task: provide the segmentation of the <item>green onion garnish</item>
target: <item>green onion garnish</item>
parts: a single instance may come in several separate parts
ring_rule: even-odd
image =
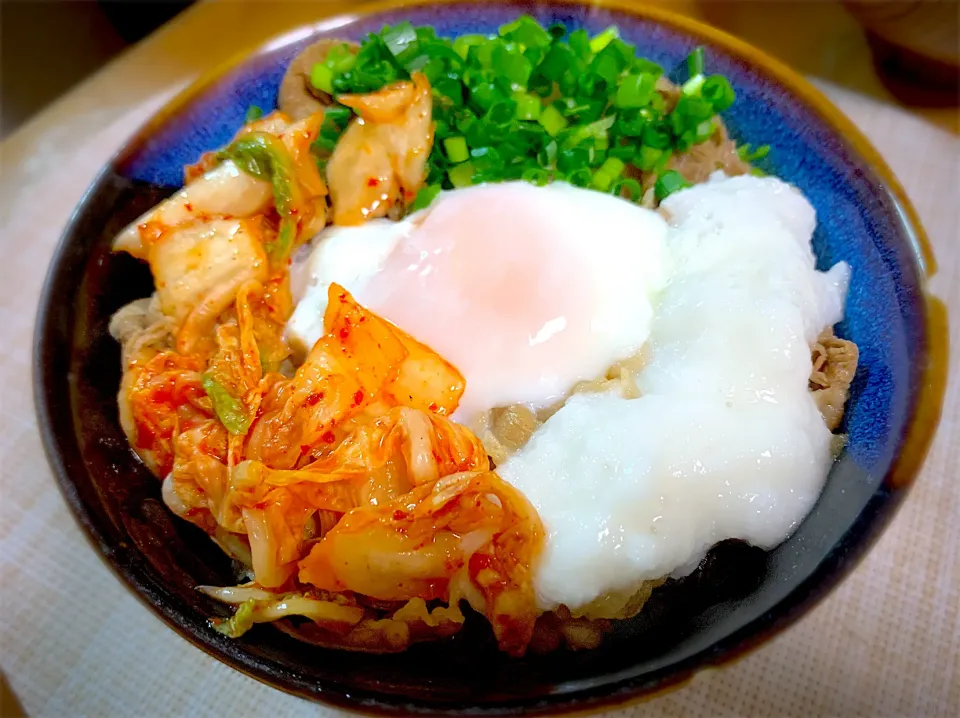
[[[441,184],[432,184],[424,187],[418,192],[416,197],[407,210],[411,213],[418,211],[425,208],[430,205],[433,201],[440,193],[442,189]]]
[[[502,26],[499,30],[500,37],[526,47],[541,47],[550,44],[554,37],[546,30],[530,16],[521,16],[515,21]]]
[[[700,74],[692,77],[683,84],[681,88],[683,95],[688,96],[698,96],[705,80],[704,75]]]
[[[735,94],[727,79],[719,75],[712,75],[703,82],[700,93],[702,98],[711,104],[715,112],[721,112],[729,108],[735,100]]]
[[[670,129],[665,123],[661,124],[648,123],[644,128],[642,137],[643,141],[643,145],[663,150],[669,148],[673,142],[672,135]]]
[[[658,178],[654,189],[657,200],[661,201],[673,193],[679,190],[691,186],[680,173],[673,170],[668,170]]]
[[[704,76],[705,52],[699,47],[686,59],[689,75],[680,100],[667,112],[666,94],[657,87],[664,68],[637,55],[636,48],[620,38],[614,26],[592,36],[582,28],[569,31],[561,23],[545,27],[529,16],[522,16],[500,27],[495,36],[465,35],[452,40],[438,37],[434,29],[402,22],[367,36],[358,48],[335,46],[310,74],[314,86],[333,95],[373,92],[416,71],[424,74],[432,86],[435,138],[426,168],[427,184],[407,208],[411,211],[427,206],[440,191],[479,183],[520,179],[541,185],[556,179],[641,201],[641,184],[624,177],[628,170],[658,176],[659,195],[675,190],[676,178],[663,170],[673,155],[707,140],[716,131],[716,113],[727,109],[736,97],[722,75]],[[324,163],[354,114],[347,108],[336,105],[328,109],[313,147],[320,164]]]
[[[598,53],[609,45],[611,41],[619,37],[619,31],[615,26],[611,26],[589,41],[589,46],[592,53]]]
[[[399,58],[406,51],[418,40],[416,32],[409,21],[405,21],[391,28],[387,26],[381,34],[381,38],[388,51],[395,57]]]
[[[473,183],[474,173],[474,168],[471,162],[467,161],[452,167],[448,172],[448,176],[451,183],[454,188],[460,188],[468,186]]]
[[[615,99],[616,107],[627,109],[639,108],[649,104],[652,98],[656,82],[656,78],[648,74],[641,74],[637,75],[628,75],[621,80]]]
[[[744,161],[750,163],[765,158],[769,153],[771,149],[769,145],[763,145],[753,150],[750,144],[745,144],[738,147],[738,156]]]
[[[621,160],[614,157],[608,157],[593,175],[591,182],[591,186],[601,191],[607,191],[619,177],[625,168],[625,163]]]
[[[517,120],[532,121],[538,119],[543,109],[539,97],[525,93],[517,93],[512,97],[516,103],[516,112],[515,116]]]
[[[568,174],[566,178],[569,183],[579,187],[587,187],[591,184],[593,176],[589,169],[581,168]]]
[[[568,125],[567,121],[554,105],[549,105],[542,111],[538,120],[539,124],[544,128],[549,135],[555,136]]]
[[[639,182],[631,178],[627,178],[616,181],[610,190],[612,194],[623,197],[631,201],[638,202],[642,199],[643,191],[642,187]]]
[[[527,169],[521,174],[521,178],[525,181],[529,182],[538,186],[544,186],[550,182],[550,174],[544,169],[537,167],[532,167]]]
[[[311,75],[311,82],[314,87],[330,94],[334,92],[333,82],[334,72],[331,68],[324,64],[317,64],[312,68]]]
[[[687,59],[687,64],[689,77],[692,78],[703,74],[705,63],[705,54],[703,46],[694,49]]]
[[[245,124],[253,122],[261,118],[263,114],[262,110],[259,106],[255,105],[251,105],[248,109],[246,113],[244,122]]]
[[[458,163],[466,161],[469,157],[469,151],[466,140],[463,136],[453,136],[442,141],[448,158],[453,163]]]
[[[645,145],[640,148],[637,165],[642,171],[649,172],[653,171],[656,167],[664,154],[664,150],[655,148],[648,145]]]

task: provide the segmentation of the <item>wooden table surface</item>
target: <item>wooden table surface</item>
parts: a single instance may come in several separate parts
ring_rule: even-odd
[[[0,267],[0,307],[2,379],[0,398],[0,657],[6,681],[0,692],[0,715],[16,715],[10,687],[29,716],[312,715],[327,711],[254,682],[208,657],[171,632],[113,578],[80,533],[56,489],[40,448],[30,391],[30,355],[34,317],[45,268],[68,216],[103,163],[146,118],[200,73],[277,33],[341,12],[356,12],[364,2],[246,2],[223,0],[200,3],[128,51],[0,144],[0,223],[7,253]],[[956,342],[942,423],[923,470],[905,506],[866,559],[840,587],[791,629],[731,666],[702,673],[686,687],[623,712],[663,715],[960,715],[960,396]],[[960,121],[956,108],[923,110],[899,106],[875,74],[865,38],[858,25],[834,2],[787,3],[662,1],[653,3],[699,17],[768,50],[809,76],[870,138],[904,184],[930,236],[941,269],[930,287],[949,306],[952,337],[960,336]]]

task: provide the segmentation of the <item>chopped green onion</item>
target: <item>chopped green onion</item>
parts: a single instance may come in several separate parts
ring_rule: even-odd
[[[605,51],[595,57],[590,66],[589,71],[604,81],[604,87],[615,87],[623,64],[619,62],[615,53]]]
[[[569,183],[575,186],[582,187],[587,187],[591,184],[593,176],[590,170],[586,168],[582,168],[569,173],[566,178]]]
[[[616,176],[620,174],[625,168],[625,163],[618,159],[611,157],[606,159],[599,170]]]
[[[535,71],[528,83],[528,90],[533,93],[542,98],[546,98],[552,94],[554,90],[554,85],[553,81]]]
[[[660,77],[664,74],[663,68],[659,65],[649,60],[643,58],[635,57],[632,62],[632,68],[635,73],[651,75],[656,79]]]
[[[709,102],[712,106],[714,111],[721,112],[729,108],[735,100],[735,93],[726,78],[721,75],[713,75],[706,79],[703,83],[701,90],[701,95],[705,101]]]
[[[614,26],[591,38],[583,28],[569,32],[560,22],[545,28],[527,14],[501,26],[495,36],[467,35],[451,40],[439,37],[433,28],[402,22],[367,36],[358,49],[343,44],[334,47],[310,74],[314,86],[333,95],[375,92],[390,82],[409,79],[412,72],[422,72],[432,87],[434,139],[425,169],[426,185],[409,207],[422,207],[442,189],[524,178],[537,184],[560,179],[582,186],[632,195],[639,201],[641,192],[622,179],[628,167],[659,179],[661,190],[669,189],[672,175],[663,172],[673,156],[711,138],[717,127],[716,113],[727,109],[736,96],[723,76],[704,76],[704,50],[698,47],[686,60],[688,75],[679,99],[668,113],[665,93],[656,86],[664,68],[637,55],[637,47],[622,40]],[[321,169],[353,116],[352,110],[335,105],[328,110],[312,148]],[[271,245],[281,251],[291,233],[281,211],[281,234]],[[741,153],[748,161],[754,157],[748,148]]]
[[[426,52],[418,55],[403,64],[406,70],[411,73],[418,70],[424,74],[433,87],[446,71],[446,64],[441,58],[433,57]]]
[[[614,183],[610,190],[612,194],[623,197],[631,201],[638,202],[642,198],[643,192],[642,186],[635,179],[629,178],[625,178]]]
[[[619,58],[621,66],[625,68],[633,66],[637,60],[636,51],[636,47],[617,38],[610,41],[609,45],[605,48],[607,52],[615,52]]]
[[[475,46],[470,49],[468,53],[468,62],[472,60],[486,70],[492,69],[494,51],[500,44],[491,40]]]
[[[619,133],[627,137],[636,138],[642,137],[645,129],[649,123],[647,119],[644,115],[639,113],[635,114],[624,113],[618,116],[616,128]]]
[[[591,98],[602,98],[604,106],[606,105],[608,82],[605,78],[593,72],[588,72],[579,76],[578,81],[579,90],[582,97]]]
[[[642,137],[644,145],[660,149],[667,149],[672,144],[671,132],[666,126],[658,124],[649,123],[644,128]]]
[[[500,129],[506,129],[513,123],[516,117],[517,109],[517,103],[511,99],[506,99],[495,104],[486,112],[483,118],[484,122],[488,125]]]
[[[657,180],[655,184],[655,195],[658,201],[661,201],[673,193],[679,190],[691,186],[680,173],[674,170],[670,170],[663,173]]]
[[[449,160],[454,163],[458,163],[466,161],[469,157],[469,151],[467,143],[463,136],[454,136],[443,140],[444,149]]]
[[[591,186],[601,191],[607,191],[617,178],[618,178],[625,168],[625,162],[613,157],[608,157],[594,174],[591,182]]]
[[[606,150],[609,146],[609,131],[616,121],[616,115],[610,115],[586,125],[577,125],[563,132],[558,138],[562,146],[566,148],[575,147],[588,147],[599,150]]]
[[[491,147],[481,147],[470,150],[471,163],[476,173],[486,176],[502,171],[504,163],[498,149]]]
[[[538,68],[538,72],[544,77],[554,82],[558,82],[563,76],[572,63],[573,57],[570,47],[562,44],[553,44],[541,62]]]
[[[649,104],[654,93],[656,78],[648,74],[640,74],[638,75],[628,75],[621,80],[614,103],[617,107],[627,109],[635,109]]]
[[[527,47],[539,47],[549,45],[552,39],[550,33],[543,28],[538,22],[528,15],[523,15],[513,22],[502,26],[499,30],[500,37],[520,44]]]
[[[556,163],[557,169],[565,173],[568,173],[589,164],[590,158],[590,150],[583,148],[561,148],[557,154]]]
[[[411,214],[425,208],[430,205],[433,201],[440,193],[442,189],[441,184],[432,184],[424,187],[418,192],[416,197],[409,207],[407,212]]]
[[[693,142],[695,144],[703,142],[710,138],[714,133],[716,129],[716,123],[712,120],[705,120],[696,126],[695,135]]]
[[[548,105],[541,113],[538,122],[551,136],[555,136],[569,124],[560,112],[552,105]]]
[[[618,158],[626,162],[633,162],[640,148],[636,145],[631,143],[627,143],[623,144],[614,144],[608,151],[609,156]]]
[[[524,50],[523,54],[531,63],[533,67],[536,67],[544,57],[550,45],[546,46],[538,47],[529,47]]]
[[[324,116],[324,120],[334,123],[338,126],[345,128],[347,124],[354,114],[352,110],[344,106],[336,105],[325,109]]]
[[[244,123],[247,124],[255,121],[261,118],[263,114],[262,110],[259,106],[255,105],[251,105],[248,109],[246,113]]]
[[[471,185],[474,175],[474,168],[471,162],[467,161],[459,164],[451,168],[448,172],[448,176],[454,188],[461,188]]]
[[[561,23],[554,23],[549,26],[547,30],[553,40],[556,41],[563,39],[567,33],[567,28]]]
[[[744,144],[739,147],[737,151],[740,158],[744,161],[749,163],[766,157],[770,151],[770,145],[763,145],[753,150],[752,149],[750,144]]]
[[[657,175],[663,172],[673,155],[673,149],[668,149],[663,151],[653,168],[653,173]]]
[[[681,87],[682,94],[686,96],[698,96],[705,79],[704,75],[696,75],[685,82]]]
[[[537,120],[541,114],[542,106],[539,98],[534,95],[523,93],[515,93],[513,98],[516,103],[515,119],[529,121]]]
[[[451,106],[458,107],[462,105],[464,101],[463,86],[459,79],[447,78],[441,78],[431,84],[435,97],[439,96],[443,99],[449,102]]]
[[[318,63],[312,68],[311,75],[311,84],[316,88],[330,94],[334,94],[334,88],[333,83],[334,73],[333,69],[322,63]]]
[[[551,167],[555,165],[558,148],[557,142],[553,140],[545,145],[538,153],[537,158],[542,167]]]
[[[453,41],[453,49],[463,60],[467,59],[469,49],[487,42],[487,38],[481,35],[464,35]]]
[[[568,45],[575,55],[584,60],[588,60],[592,52],[590,46],[590,38],[584,29],[579,29],[572,32],[568,37]]]
[[[504,45],[499,45],[494,48],[492,59],[492,68],[495,73],[509,81],[513,89],[525,88],[533,70],[533,66],[529,59],[522,54],[509,51]]]
[[[550,175],[546,170],[536,167],[525,169],[521,176],[522,180],[538,186],[544,186],[550,182]]]
[[[595,37],[589,42],[590,49],[594,54],[598,53],[609,45],[612,40],[619,38],[619,32],[616,26],[611,26]]]
[[[417,42],[417,34],[413,27],[409,21],[404,21],[393,27],[385,29],[381,36],[384,44],[392,55],[396,57],[400,55],[412,45]]]
[[[486,112],[503,94],[493,82],[482,82],[470,88],[470,104],[477,110],[481,112]]]
[[[212,401],[214,411],[220,421],[230,434],[237,435],[245,434],[250,425],[251,420],[243,404],[229,393],[225,387],[208,374],[203,374],[202,379],[202,387]]]
[[[650,172],[655,168],[664,154],[664,150],[655,148],[650,146],[645,145],[640,148],[638,166],[643,172]]]
[[[341,44],[331,48],[326,57],[324,64],[337,74],[341,74],[353,68],[357,61],[357,57],[356,53],[352,52],[349,46],[345,44]]]
[[[701,46],[694,49],[687,59],[687,64],[689,77],[692,78],[703,74],[704,70],[705,53],[704,48]]]
[[[696,123],[713,117],[715,113],[711,103],[701,97],[687,96],[685,95],[681,97],[673,111],[672,115],[678,116],[689,122]]]

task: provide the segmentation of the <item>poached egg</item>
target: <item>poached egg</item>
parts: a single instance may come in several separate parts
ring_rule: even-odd
[[[374,220],[357,227],[332,227],[319,235],[309,254],[292,273],[301,275],[292,282],[297,307],[288,325],[288,337],[295,350],[304,355],[322,335],[328,285],[335,282],[345,287],[359,302],[438,352],[462,372],[467,384],[454,419],[470,424],[492,408],[518,404],[540,409],[562,400],[578,381],[595,379],[614,363],[637,352],[647,339],[653,314],[651,299],[665,282],[662,258],[667,225],[657,213],[613,196],[560,183],[539,187],[521,181],[478,186],[442,193],[431,206],[400,221]]]

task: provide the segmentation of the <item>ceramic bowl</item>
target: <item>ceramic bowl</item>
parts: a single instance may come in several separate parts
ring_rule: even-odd
[[[292,693],[358,710],[391,714],[430,713],[508,714],[590,709],[650,694],[737,655],[792,623],[850,571],[891,517],[917,470],[936,426],[946,361],[942,309],[925,293],[932,262],[919,222],[893,176],[859,132],[802,78],[742,42],[692,21],[615,3],[454,3],[378,5],[368,14],[340,18],[281,37],[214,73],[176,99],[123,147],[91,187],[67,227],[52,264],[40,308],[36,336],[36,403],[46,451],[66,499],[97,549],[116,572],[171,628],[211,655],[249,675]],[[813,243],[822,268],[844,259],[853,269],[846,318],[838,330],[858,344],[862,353],[843,428],[850,441],[832,470],[821,500],[791,538],[769,553],[731,542],[718,547],[695,574],[659,589],[639,617],[623,623],[599,650],[514,659],[498,654],[485,628],[474,623],[446,642],[416,645],[407,654],[382,656],[330,651],[305,645],[268,626],[259,626],[238,640],[227,639],[209,628],[207,617],[226,614],[223,607],[194,590],[197,584],[230,584],[233,579],[227,559],[198,529],[174,517],[161,502],[159,482],[135,459],[118,424],[115,398],[120,379],[120,349],[107,333],[108,318],[119,306],[153,291],[148,267],[124,254],[112,255],[108,244],[117,231],[180,184],[183,165],[230,140],[252,103],[271,110],[285,66],[300,49],[319,36],[355,39],[401,20],[433,25],[443,35],[493,31],[522,12],[594,33],[612,24],[646,56],[668,68],[679,66],[696,45],[705,45],[710,71],[727,75],[739,98],[725,119],[737,140],[773,146],[764,168],[798,186],[815,206],[820,221]]]

